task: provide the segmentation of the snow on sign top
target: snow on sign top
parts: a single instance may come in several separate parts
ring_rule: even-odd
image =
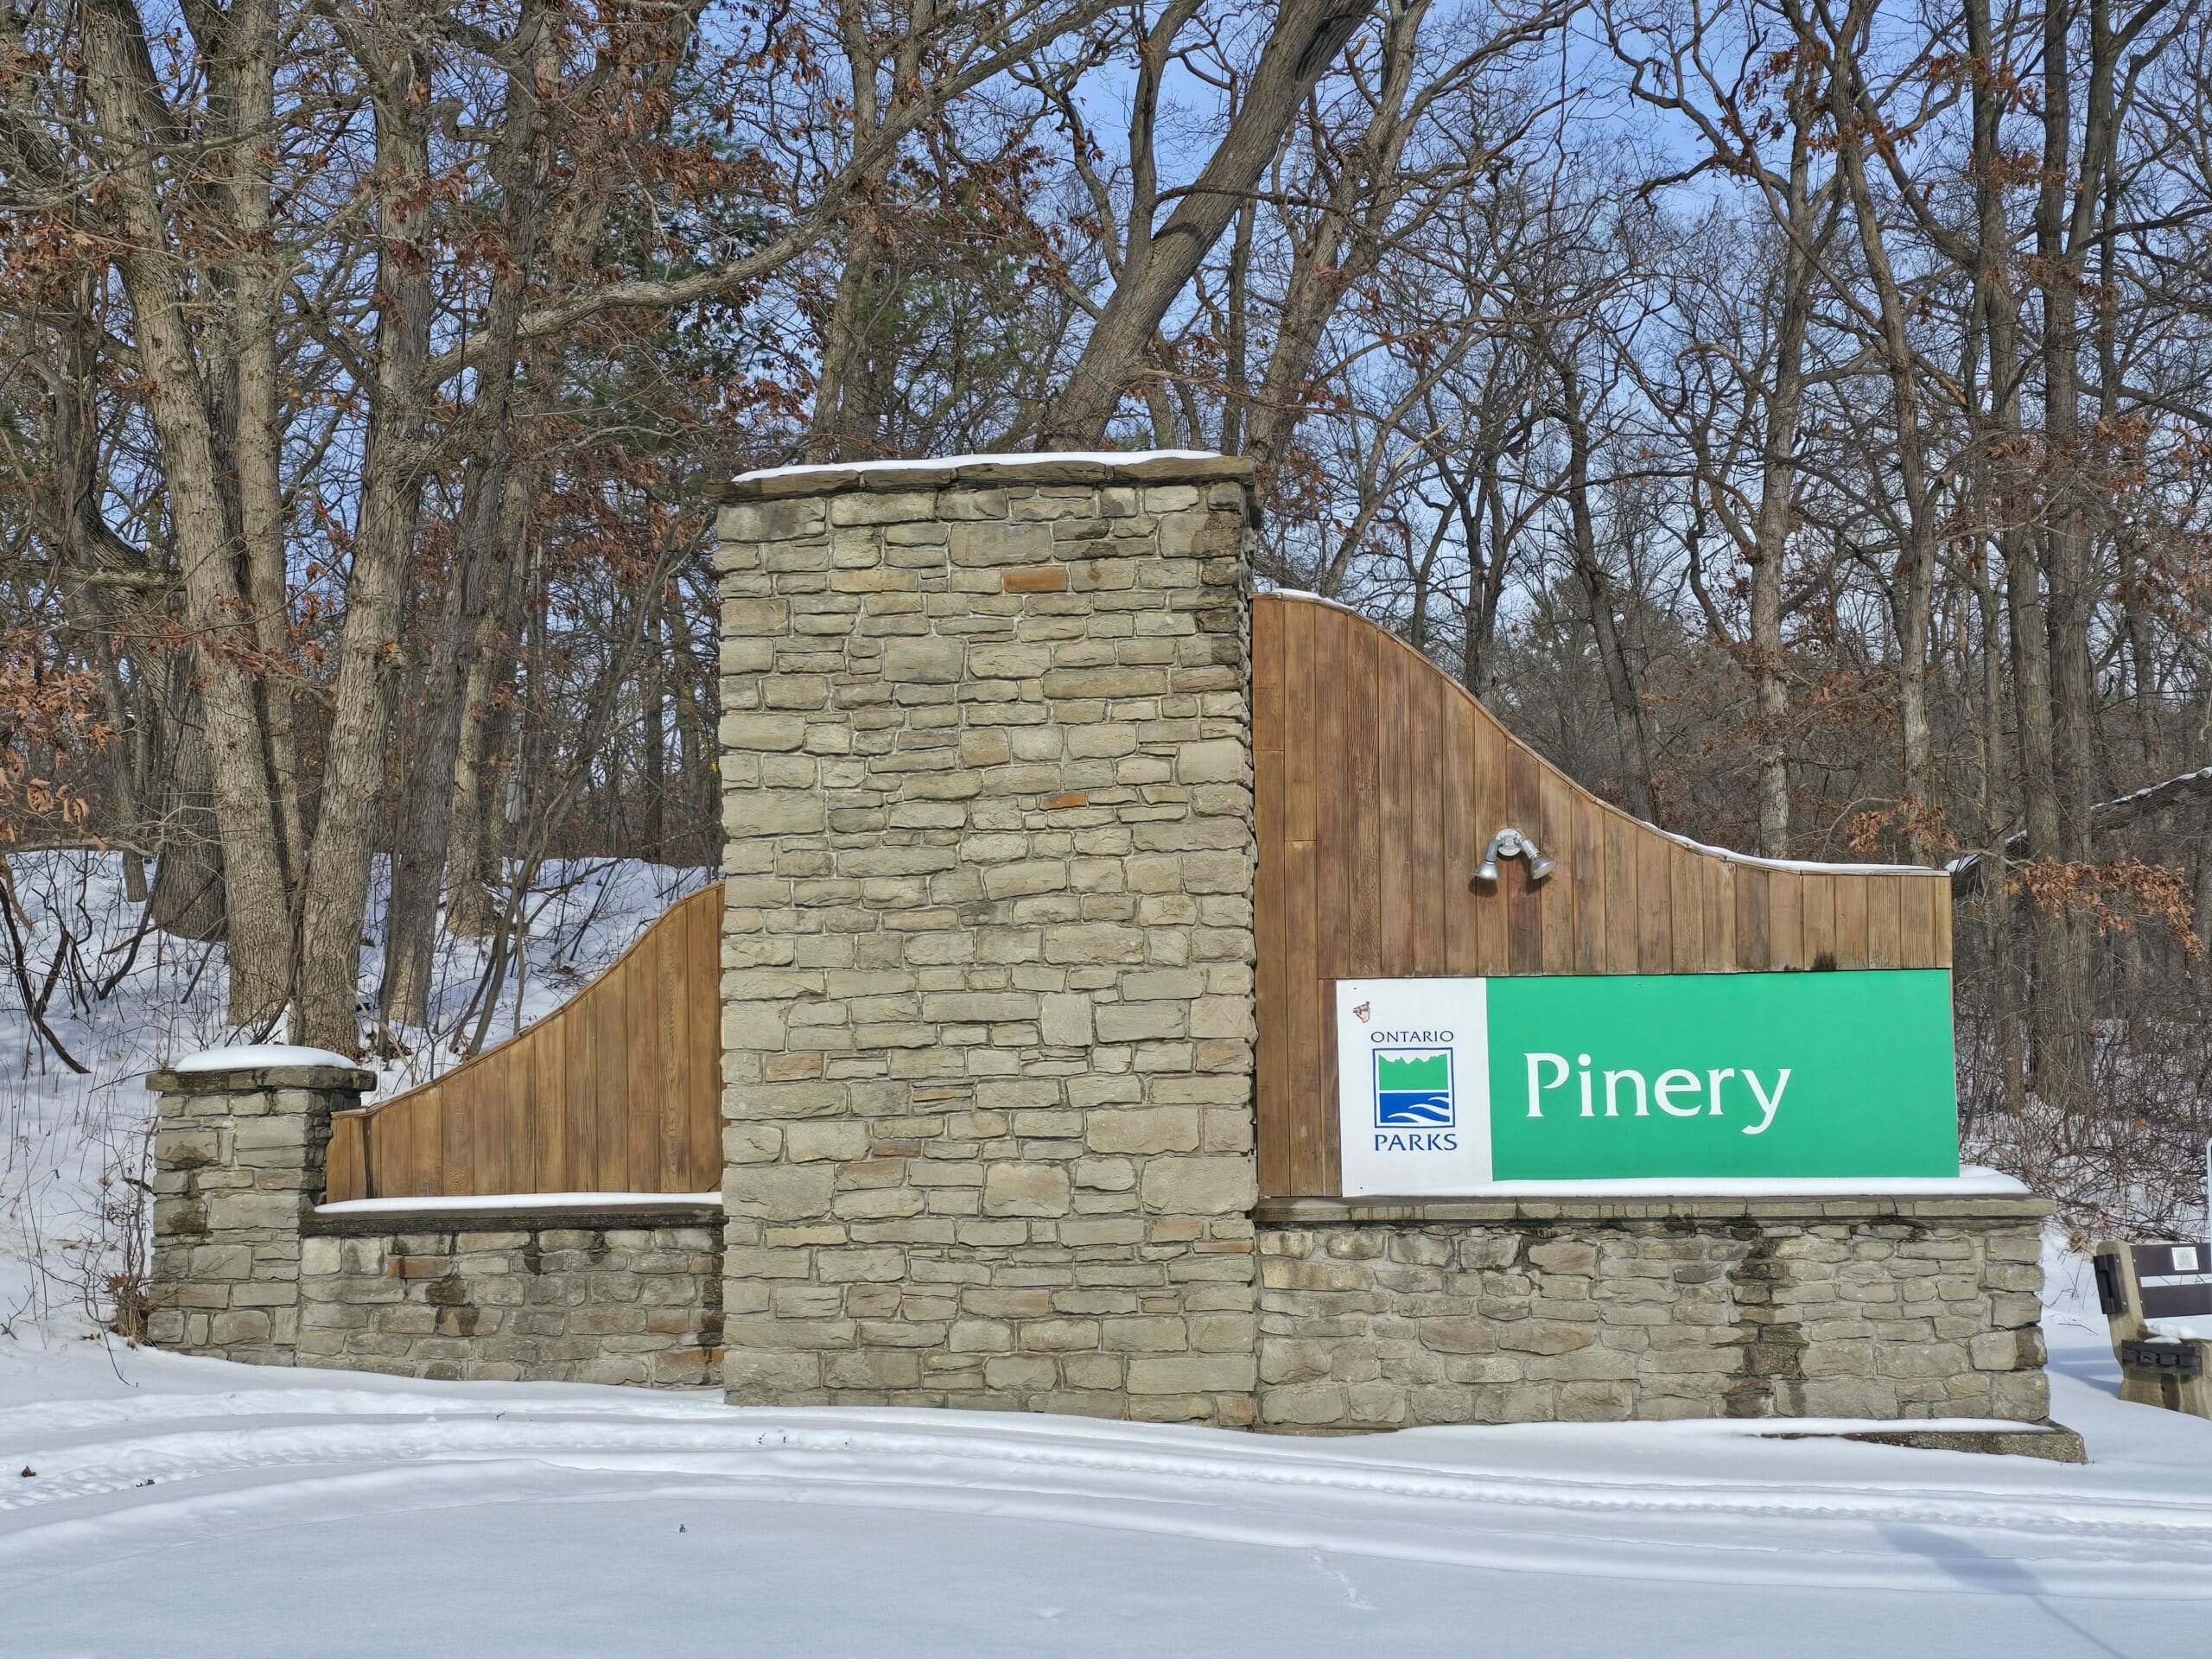
[[[283,1044],[238,1045],[209,1050],[177,1059],[169,1069],[179,1073],[208,1072],[286,1067],[314,1067],[357,1070],[357,1062],[326,1049]]]
[[[1124,466],[1165,460],[1206,461],[1221,459],[1217,452],[1179,449],[1156,449],[1140,451],[1004,453],[786,466],[751,471],[738,475],[734,481],[740,484],[815,473],[874,473],[987,466],[1040,466],[1087,463],[1111,466]]]
[[[724,1199],[720,1189],[696,1192],[577,1192],[416,1196],[341,1200],[317,1205],[317,1214],[334,1216],[550,1209],[620,1210],[675,1206],[721,1207]]]

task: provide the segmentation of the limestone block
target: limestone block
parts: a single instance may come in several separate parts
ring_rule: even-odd
[[[1179,1214],[1213,1214],[1248,1211],[1256,1199],[1256,1174],[1251,1160],[1244,1157],[1198,1154],[1156,1156],[1146,1165],[1140,1183],[1141,1197],[1148,1210]]]
[[[1262,1422],[1289,1427],[1333,1427],[1344,1423],[1351,1411],[1344,1387],[1336,1382],[1300,1382],[1271,1387],[1266,1390],[1260,1411]]]
[[[880,662],[884,678],[902,684],[950,684],[960,681],[966,669],[966,646],[961,639],[931,637],[887,639]]]
[[[724,1201],[732,1214],[751,1215],[772,1221],[785,1221],[821,1215],[830,1209],[836,1172],[823,1166],[753,1165],[732,1167],[724,1173]]]
[[[883,524],[934,518],[938,501],[932,491],[913,491],[881,493],[864,492],[833,496],[828,503],[828,522],[833,526]]]
[[[1527,1258],[1532,1266],[1547,1273],[1586,1276],[1596,1269],[1598,1254],[1596,1245],[1589,1241],[1561,1238],[1531,1245],[1527,1251]]]
[[[1247,779],[1249,758],[1246,742],[1238,739],[1217,739],[1184,744],[1176,756],[1176,779],[1185,785],[1226,782],[1242,782]]]
[[[1200,1142],[1201,1119],[1198,1109],[1189,1107],[1155,1107],[1122,1110],[1090,1110],[1084,1129],[1086,1144],[1095,1152],[1141,1155],[1197,1151]],[[1155,1208],[1172,1208],[1162,1204]]]
[[[1255,1355],[1192,1355],[1178,1357],[1133,1357],[1128,1362],[1126,1387],[1131,1395],[1173,1395],[1212,1392],[1249,1393],[1255,1386],[1258,1371]]]
[[[992,1164],[986,1173],[982,1190],[982,1210],[987,1216],[1050,1217],[1066,1214],[1071,1206],[1070,1177],[1066,1167],[1054,1164],[1007,1162]]]
[[[786,752],[799,749],[807,738],[807,717],[798,714],[751,714],[732,713],[723,715],[719,731],[722,745],[728,749],[772,752]]]
[[[1190,1016],[1188,1004],[1178,1001],[1103,1003],[1093,1011],[1097,1041],[1116,1044],[1184,1037],[1188,1032]]]

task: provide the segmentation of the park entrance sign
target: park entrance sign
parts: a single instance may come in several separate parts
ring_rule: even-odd
[[[559,1013],[415,1092],[362,1109],[371,1074],[235,1054],[158,1075],[149,1333],[159,1344],[236,1360],[724,1387],[742,1406],[959,1406],[1325,1433],[1434,1424],[1766,1417],[2039,1421],[2048,1410],[2037,1294],[2046,1204],[1993,1173],[1956,1173],[1949,1077],[1949,880],[1941,870],[1758,860],[1688,842],[1580,790],[1427,658],[1366,620],[1315,599],[1249,593],[1254,472],[1247,460],[1162,454],[995,457],[769,471],[732,484],[720,518],[721,873]]]
[[[1324,602],[1278,594],[1253,603],[1257,1154],[1262,1193],[1285,1200],[1479,1194],[1494,1183],[1533,1200],[1523,1182],[1631,1183],[1636,1190],[1733,1193],[1746,1182],[1898,1192],[1959,1178],[1950,1029],[1950,880],[1938,868],[1762,859],[1700,844],[1632,817],[1574,784],[1424,657],[1365,620]]]
[[[1341,980],[1336,984],[1340,1150],[1344,1196],[1477,1194],[1502,1181],[1739,1179],[1764,1181],[1955,1177],[1959,1173],[1948,973],[1927,970]]]

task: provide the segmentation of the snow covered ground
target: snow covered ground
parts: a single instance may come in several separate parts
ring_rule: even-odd
[[[0,1651],[27,1656],[464,1655],[489,1659],[702,1651],[837,1656],[1151,1655],[1164,1652],[1908,1656],[1971,1650],[2045,1656],[2202,1653],[2212,1640],[2212,1425],[2120,1402],[2101,1332],[2055,1322],[2056,1414],[2088,1434],[2089,1466],[1759,1435],[1777,1424],[1436,1429],[1326,1441],[1021,1416],[880,1410],[736,1410],[714,1396],[554,1385],[453,1385],[230,1366],[80,1339],[0,1341]]]
[[[0,1656],[437,1656],[524,1659],[691,1651],[887,1656],[1192,1653],[1715,1656],[2167,1655],[2212,1649],[2212,1425],[2116,1401],[2117,1376],[2081,1258],[2053,1252],[2050,1316],[2055,1415],[2088,1437],[2088,1466],[1767,1436],[1784,1424],[1439,1428],[1328,1441],[1020,1416],[877,1410],[738,1411],[715,1396],[559,1385],[416,1383],[350,1373],[264,1370],[141,1351],[99,1335],[51,1269],[59,1255],[87,1283],[117,1260],[98,1174],[135,1134],[144,1102],[130,1075],[220,1035],[215,970],[170,944],[158,971],[56,1025],[95,1066],[87,1078],[30,1064],[0,1088]],[[683,879],[630,868],[546,916],[522,1014],[532,1018],[618,951]],[[0,994],[0,1058],[16,1065],[22,1017]],[[117,941],[88,924],[86,954],[100,957]]]

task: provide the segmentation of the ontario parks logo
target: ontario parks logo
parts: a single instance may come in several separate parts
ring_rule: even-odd
[[[1375,1124],[1378,1129],[1450,1129],[1456,1124],[1451,1049],[1376,1048],[1373,1051]]]

